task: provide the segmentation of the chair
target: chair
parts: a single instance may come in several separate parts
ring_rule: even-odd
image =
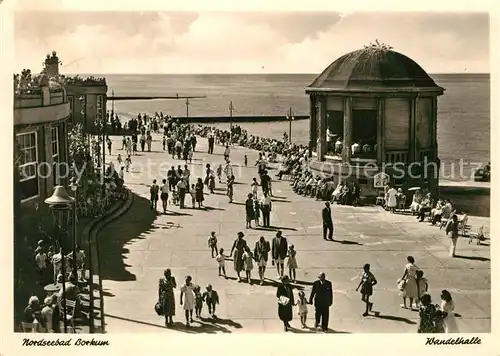
[[[376,203],[374,204],[384,206],[385,204],[385,192],[383,191],[379,191],[379,194],[376,199]]]
[[[21,323],[22,327],[22,331],[26,333],[30,332],[32,333],[36,333],[36,327],[35,323],[29,323],[23,322]]]
[[[468,244],[472,243],[473,239],[477,239],[476,240],[477,245],[480,245],[482,240],[483,242],[485,239],[484,230],[484,226],[482,226],[476,231],[478,232],[470,232],[469,235],[469,239]]]
[[[449,220],[455,215],[456,215],[456,210],[453,210],[452,212],[447,215],[443,215],[441,219],[440,227],[440,231],[443,227],[445,227]]]
[[[458,229],[461,230],[461,233],[463,237],[469,236],[468,235],[470,231],[471,227],[471,226],[467,224],[468,222],[468,214],[464,214],[464,215],[458,222]]]
[[[77,306],[77,302],[73,300],[66,300],[66,319],[69,324],[70,327],[71,325],[71,330],[69,327],[68,329],[71,333],[75,333],[75,326],[74,322],[76,317],[75,313],[76,313]],[[62,317],[64,318],[64,314]]]

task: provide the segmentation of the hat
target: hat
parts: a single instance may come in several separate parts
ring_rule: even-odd
[[[240,232],[237,233],[237,236],[240,237],[244,237],[244,233],[240,231]]]

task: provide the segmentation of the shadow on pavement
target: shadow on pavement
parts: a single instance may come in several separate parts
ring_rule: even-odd
[[[87,287],[80,291],[83,300],[88,301],[90,300],[90,295],[89,297],[90,291],[90,290],[88,286]],[[103,288],[103,289],[101,292],[103,296],[110,297],[114,297],[115,295],[108,290]],[[98,283],[93,283],[93,289],[96,291],[98,291],[100,287]]]
[[[172,211],[167,209],[167,213],[165,214],[161,213],[162,215],[177,216],[192,216],[192,215],[188,213],[184,213]]]
[[[265,227],[260,226],[253,229],[260,230],[271,231],[286,230],[293,231],[297,231],[297,229],[296,228],[292,228],[275,226],[271,226]],[[240,205],[244,205],[243,203]]]
[[[234,321],[230,319],[222,319],[217,317],[213,318],[204,318],[202,317],[201,319],[203,322],[215,324],[220,325],[224,325],[237,329],[241,329],[243,326],[241,324]]]
[[[362,246],[363,244],[356,241],[346,240],[338,240],[332,239],[334,240],[326,240],[329,242],[334,242],[349,245],[360,245]]]
[[[123,317],[121,317],[105,313],[104,315],[107,317],[124,321],[140,324],[149,326],[154,327],[161,328],[165,328],[165,326],[159,324],[155,324],[127,318]]]
[[[207,206],[202,206],[200,210],[199,208],[196,210],[211,211],[224,211],[227,209],[222,208]]]
[[[276,199],[276,197],[272,197],[271,201],[275,203],[292,203],[292,201],[285,199],[287,198],[281,199]]]
[[[373,316],[380,319],[403,322],[407,324],[417,324],[416,322],[406,318],[402,317],[386,315],[380,314],[380,312],[374,312],[374,314]]]
[[[191,324],[189,328],[184,324],[180,322],[174,322],[173,326],[169,327],[170,330],[192,334],[200,334],[204,333],[206,334],[227,333],[231,333],[231,331],[224,327],[213,323],[206,323],[199,320],[195,320]]]
[[[126,255],[130,252],[124,246],[137,239],[145,239],[140,235],[152,231],[155,227],[152,225],[156,218],[156,214],[150,209],[150,204],[149,200],[133,193],[133,201],[131,206],[125,214],[116,220],[107,225],[104,229],[100,231],[98,236],[99,242],[99,257],[101,278],[104,280],[125,281],[135,281],[137,277],[125,268],[130,266],[125,263]]]
[[[296,334],[309,334],[316,333],[316,331],[314,328],[310,327],[303,328],[295,327],[291,327],[287,330],[289,330],[289,332]]]

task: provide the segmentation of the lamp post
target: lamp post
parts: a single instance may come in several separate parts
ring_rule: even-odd
[[[289,122],[289,144],[291,144],[291,138],[292,126],[292,122],[294,119],[294,115],[292,107],[291,108],[290,106],[289,111],[286,117]]]
[[[86,126],[86,101],[84,96],[80,96],[79,100],[81,104],[81,108],[80,115],[81,113],[83,131],[86,136],[87,136],[87,140],[89,149],[91,148],[90,141],[90,135],[87,135],[86,132],[85,128]]]
[[[53,214],[53,216],[56,227],[57,238],[59,242],[60,251],[61,255],[62,273],[63,310],[64,333],[67,333],[67,310],[66,306],[67,302],[66,295],[66,266],[64,246],[60,240],[60,235],[62,228],[62,222],[67,220],[67,215],[71,209],[71,205],[74,203],[74,199],[68,195],[66,189],[62,186],[59,185],[54,188],[54,192],[49,198],[45,199],[45,203],[48,204]]]
[[[102,142],[102,180],[100,181],[104,182],[104,180],[106,173],[105,162],[106,142],[106,132],[107,118],[106,116],[101,114],[101,118]]]
[[[77,190],[79,187],[76,178],[72,178],[72,183],[71,181],[70,187],[73,193],[73,200],[72,209],[73,217],[72,221],[73,249],[73,276],[78,277],[77,264],[77,248],[76,250],[77,242],[77,225],[76,221],[77,217]]]
[[[230,123],[230,144],[232,144],[232,123],[233,111],[234,109],[232,101],[230,101],[229,105],[230,119],[229,117]]]

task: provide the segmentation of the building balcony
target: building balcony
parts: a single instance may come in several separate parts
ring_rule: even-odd
[[[64,90],[53,91],[51,92],[48,87],[42,87],[38,92],[29,94],[25,93],[19,94],[14,97],[14,125],[28,125],[39,124],[58,121],[66,118],[70,116],[70,105],[67,101]]]

